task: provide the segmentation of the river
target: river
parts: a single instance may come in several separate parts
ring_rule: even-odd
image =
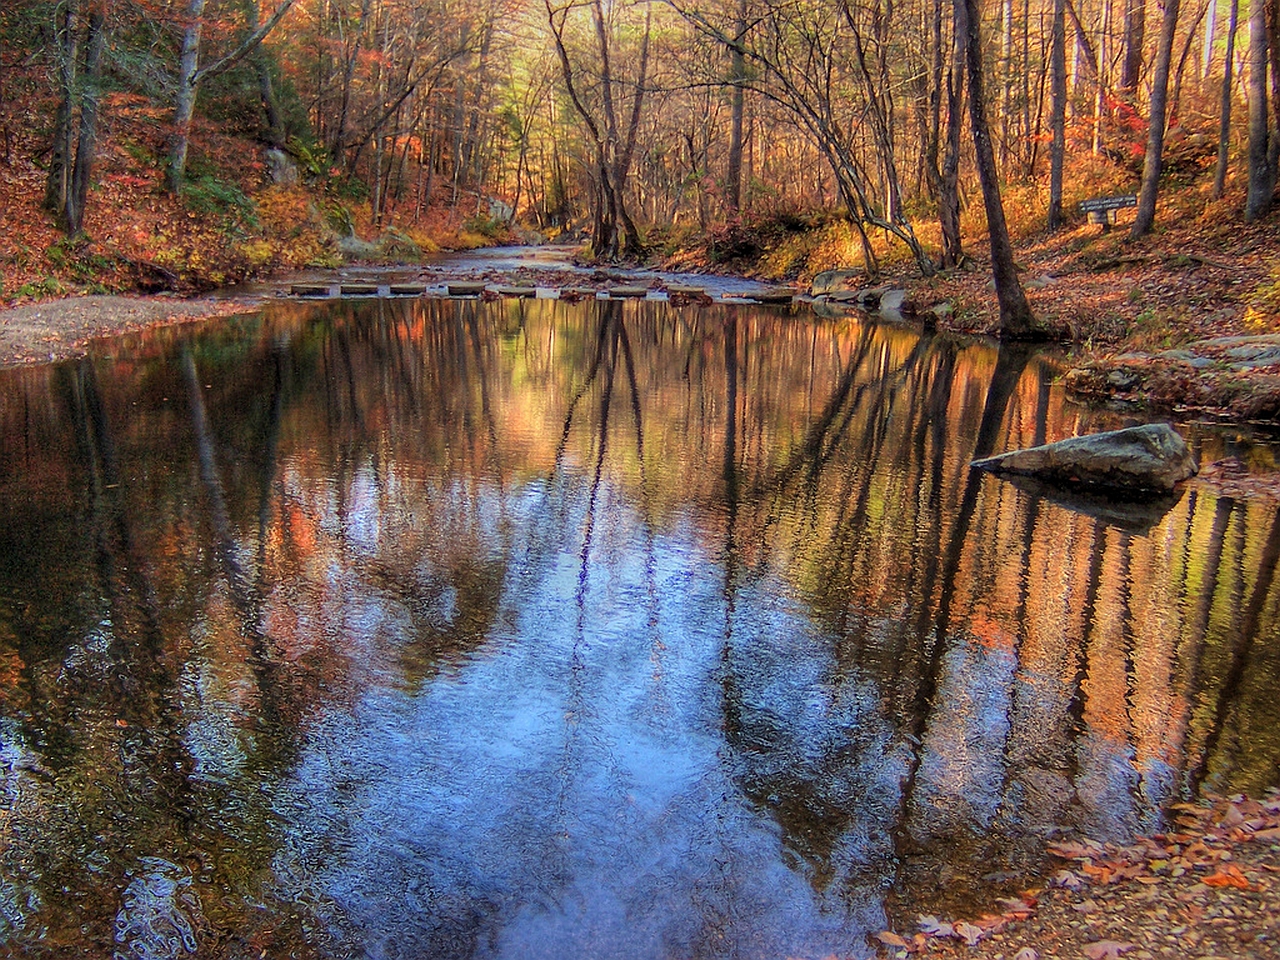
[[[606,301],[404,299],[266,304],[236,319],[124,337],[83,361],[0,372],[0,946],[11,955],[656,958],[873,956],[868,935],[926,913],[980,910],[1018,871],[1040,867],[1046,838],[1066,833],[1118,840],[1160,828],[1167,805],[1205,789],[1258,791],[1276,783],[1280,733],[1276,504],[1218,496],[1202,485],[1142,510],[1053,501],[967,468],[974,456],[1133,422],[1070,404],[1048,359],[1028,351],[786,308]],[[1235,431],[1181,425],[1200,459],[1271,460],[1276,448]]]

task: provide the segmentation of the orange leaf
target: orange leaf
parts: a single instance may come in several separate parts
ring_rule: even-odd
[[[1251,889],[1251,885],[1240,869],[1233,864],[1228,864],[1213,874],[1204,878],[1203,882],[1207,885],[1217,887],[1232,887],[1245,890]]]

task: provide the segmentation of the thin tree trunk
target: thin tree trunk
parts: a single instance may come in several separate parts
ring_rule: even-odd
[[[1065,0],[1055,0],[1054,5],[1051,41],[1051,110],[1050,199],[1048,217],[1048,228],[1051,232],[1060,229],[1063,220],[1062,198],[1065,145],[1065,123],[1067,92],[1065,52]]]
[[[960,37],[954,36],[952,44],[952,62],[947,82],[948,90],[946,141],[940,180],[939,215],[942,238],[942,265],[945,270],[958,267],[964,259],[960,220],[959,172],[965,77],[965,50],[960,44]]]
[[[1221,113],[1217,159],[1212,197],[1219,200],[1224,192],[1228,163],[1231,113],[1233,101],[1232,93],[1234,60],[1234,49],[1238,26],[1239,0],[1231,0],[1224,67],[1224,76],[1221,94]]]
[[[736,216],[740,211],[741,205],[744,107],[745,103],[745,82],[746,78],[745,57],[742,47],[746,32],[747,0],[739,0],[735,30],[736,43],[731,52],[732,87],[731,98],[731,117],[726,176],[726,202],[730,216]]]
[[[1209,0],[1209,6],[1206,20],[1202,52],[1202,58],[1201,81],[1207,81],[1211,74],[1217,14],[1217,0]]]
[[[1162,160],[1169,78],[1180,4],[1180,0],[1165,0],[1164,10],[1151,96],[1148,141],[1136,218],[1129,234],[1131,238],[1139,237],[1150,231],[1154,221]]]

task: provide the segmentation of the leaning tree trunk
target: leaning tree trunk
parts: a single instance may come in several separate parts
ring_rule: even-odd
[[[1165,4],[1150,104],[1148,143],[1136,217],[1130,232],[1130,238],[1137,238],[1149,232],[1153,224],[1161,170],[1169,79],[1174,41],[1181,0],[1165,0]]]
[[[1249,73],[1249,117],[1248,186],[1245,210],[1245,221],[1250,222],[1263,216],[1269,211],[1276,180],[1275,172],[1270,162],[1267,84],[1269,41],[1266,0],[1252,0],[1250,24]]]
[[[956,36],[966,53],[970,120],[990,239],[993,275],[999,307],[998,333],[1001,338],[1022,339],[1033,337],[1036,332],[1035,318],[1018,277],[1003,209],[995,157],[986,112],[978,0],[956,0]]]

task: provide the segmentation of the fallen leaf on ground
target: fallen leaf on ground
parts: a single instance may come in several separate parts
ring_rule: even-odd
[[[941,921],[932,915],[923,915],[918,918],[921,931],[929,936],[940,937],[950,937],[955,935],[953,924]]]
[[[980,928],[972,924],[962,921],[954,924],[953,927],[956,935],[964,940],[970,946],[975,946],[984,935],[984,931]]]
[[[1219,887],[1232,887],[1245,890],[1251,889],[1251,885],[1238,866],[1227,864],[1211,875],[1203,878],[1203,882],[1208,886]]]
[[[1036,950],[1030,947],[1024,947],[1015,954],[1014,960],[1039,960],[1039,956]]]

